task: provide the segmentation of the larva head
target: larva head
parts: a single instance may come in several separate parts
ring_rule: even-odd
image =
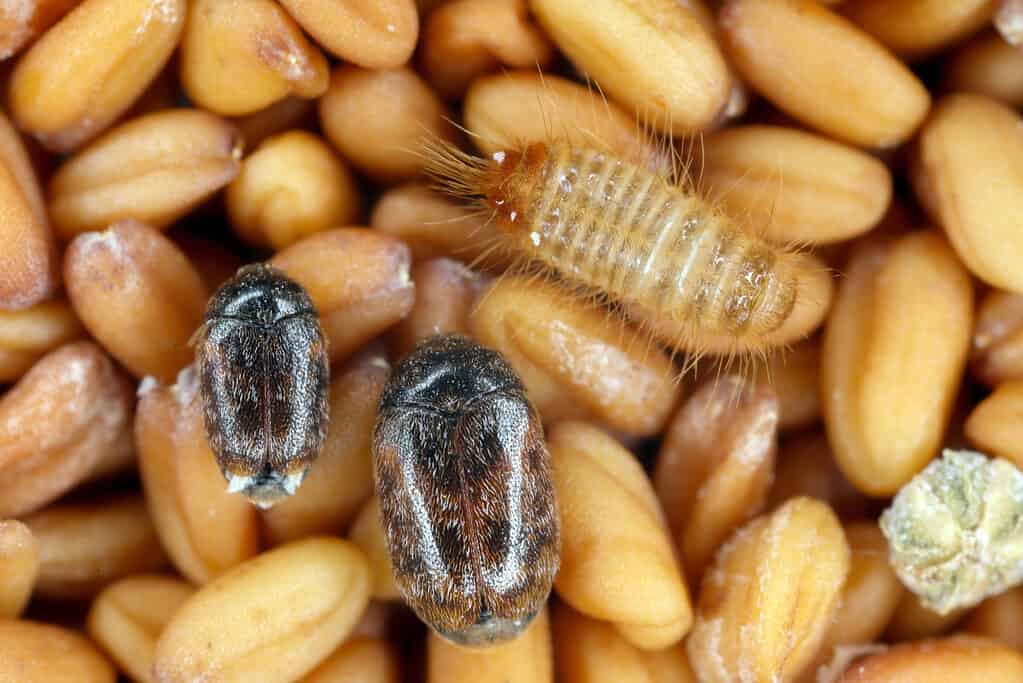
[[[530,202],[535,200],[535,186],[541,177],[548,152],[547,147],[544,143],[532,143],[522,150],[508,150],[495,152],[491,157],[491,168],[483,195],[487,204],[500,219],[499,224],[506,226],[514,224],[524,216]]]

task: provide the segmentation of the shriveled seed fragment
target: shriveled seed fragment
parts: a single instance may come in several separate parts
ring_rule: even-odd
[[[921,599],[924,605],[944,616],[959,607],[970,607],[1023,581],[1023,471],[1004,459],[989,459],[978,452],[945,450],[941,458],[935,460],[901,489],[881,518],[881,528],[890,544],[891,562],[902,582]]]

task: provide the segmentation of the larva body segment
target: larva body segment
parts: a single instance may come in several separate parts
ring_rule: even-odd
[[[428,170],[449,193],[483,198],[515,252],[584,287],[601,291],[620,305],[640,305],[657,317],[679,324],[695,338],[700,333],[732,337],[740,348],[757,348],[756,340],[779,328],[796,304],[802,257],[744,231],[703,197],[641,166],[632,164],[604,151],[555,140],[531,144],[521,151],[496,152],[490,160],[478,159],[453,150],[434,151]]]

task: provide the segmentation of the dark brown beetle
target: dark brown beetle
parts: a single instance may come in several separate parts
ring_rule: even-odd
[[[267,508],[294,493],[324,444],[328,419],[329,364],[325,340],[316,311],[305,289],[276,269],[264,264],[246,265],[216,291],[209,303],[202,326],[196,335],[197,359],[206,428],[211,448],[228,483],[228,492],[241,492],[260,508]]]
[[[547,600],[560,562],[560,527],[548,454],[540,419],[515,372],[500,355],[456,334],[425,339],[400,363],[383,391],[374,437],[375,476],[383,523],[398,587],[415,613],[441,636],[457,644],[472,647],[494,644],[514,638],[528,625]]]

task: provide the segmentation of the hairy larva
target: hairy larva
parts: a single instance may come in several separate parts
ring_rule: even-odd
[[[382,394],[373,443],[376,490],[397,587],[415,613],[442,637],[466,647],[488,646],[515,638],[527,627],[548,599],[560,561],[560,525],[547,448],[540,419],[515,372],[499,353],[485,348],[466,337],[451,334],[426,338],[396,368]]]
[[[266,263],[243,266],[234,277],[222,285],[210,300],[202,325],[195,338],[205,423],[211,448],[228,483],[228,492],[240,492],[258,506],[265,509],[294,493],[324,444],[329,416],[328,407],[329,364],[325,339],[315,308],[303,287]]]
[[[685,185],[594,146],[577,145],[557,138],[495,153],[487,159],[467,154],[445,142],[430,140],[424,145],[425,170],[442,192],[481,203],[501,229],[505,245],[532,265],[536,264],[587,291],[602,293],[621,309],[654,326],[664,323],[679,330],[675,346],[697,356],[706,351],[721,352],[721,339],[727,340],[726,354],[762,351],[772,343],[772,336],[793,314],[804,278],[814,266],[804,254],[750,234],[708,200]]]

